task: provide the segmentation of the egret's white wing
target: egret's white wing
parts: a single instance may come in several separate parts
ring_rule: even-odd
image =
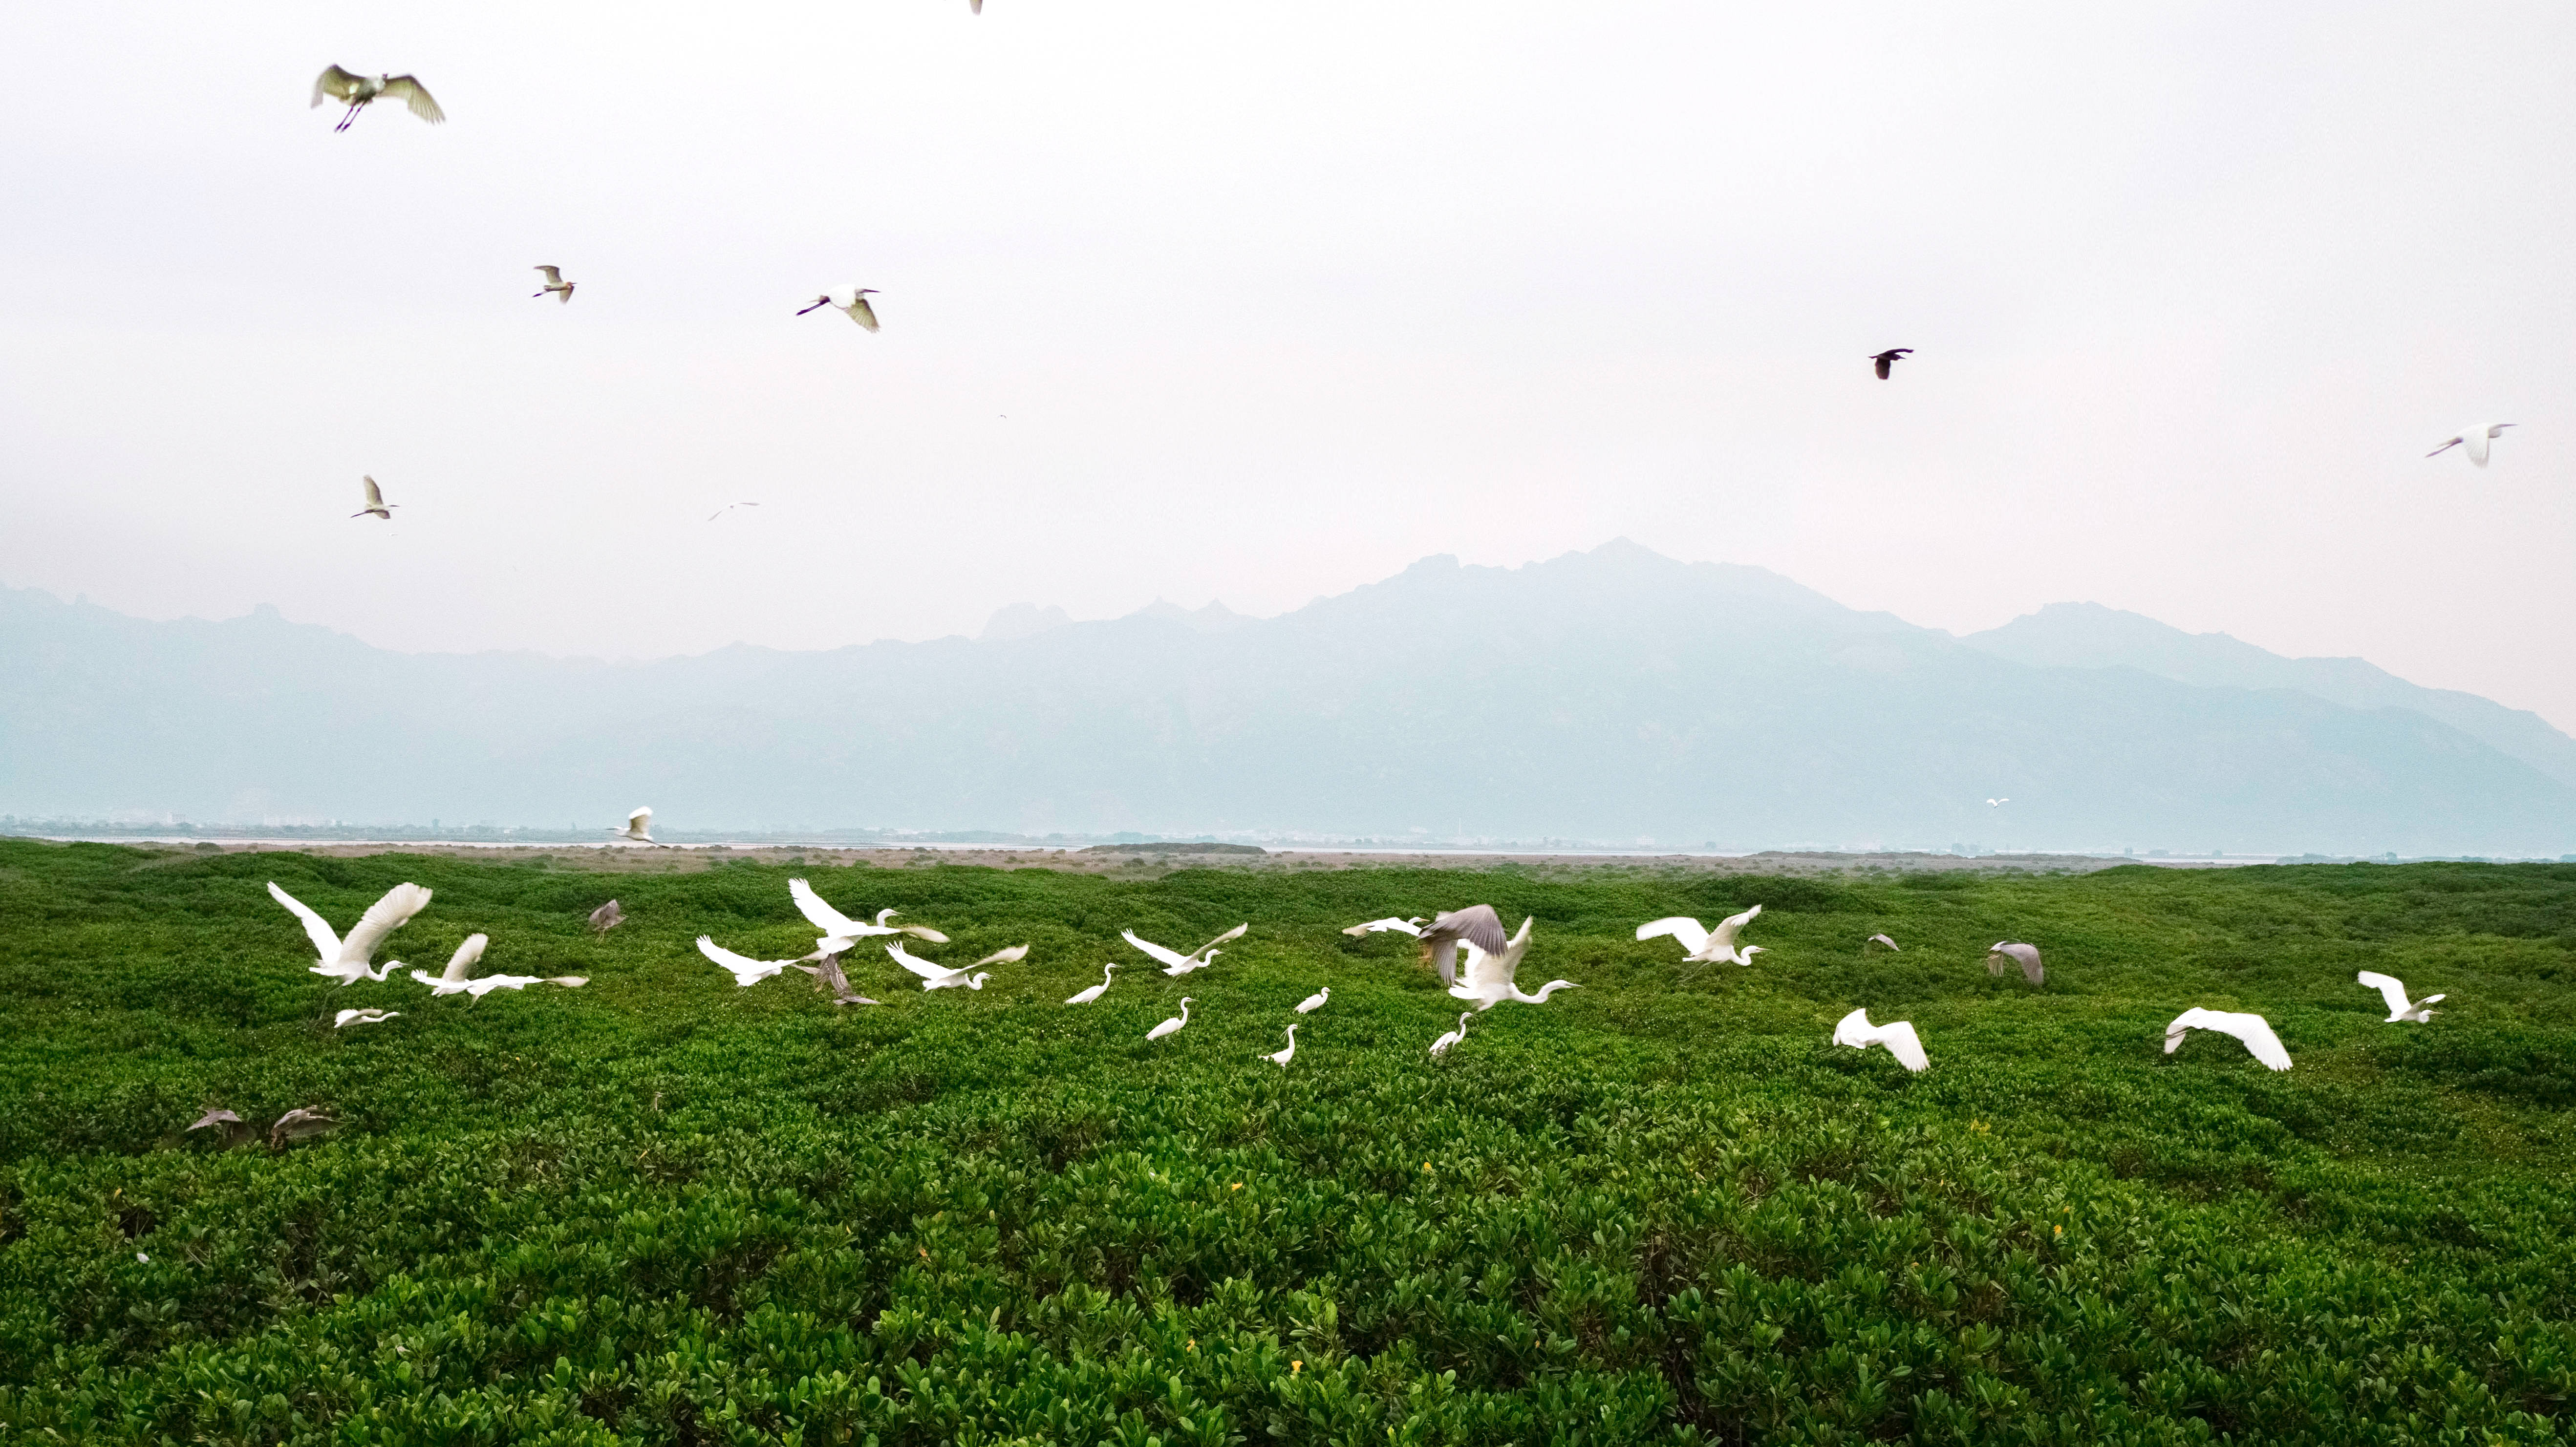
[[[293,897],[272,881],[267,887],[274,899],[300,918],[322,964],[335,965],[340,962],[342,946],[340,939],[319,914]]]
[[[855,296],[852,304],[847,310],[855,322],[871,332],[877,332],[880,328],[879,323],[870,305],[863,296]]]
[[[2261,1016],[2248,1013],[2225,1012],[2220,1015],[2224,1022],[2218,1028],[2240,1040],[2258,1061],[2274,1071],[2286,1071],[2292,1068],[2291,1058],[2272,1027]]]
[[[1212,939],[1195,951],[1194,955],[1203,957],[1218,946],[1228,943],[1245,935],[1248,931],[1249,926],[1247,921]]]
[[[442,973],[441,978],[450,981],[465,980],[488,946],[488,937],[480,932],[466,938],[456,950]]]
[[[1509,993],[1513,983],[1514,972],[1509,954],[1492,954],[1477,948],[1473,943],[1461,941],[1464,958],[1458,985],[1452,988],[1453,995],[1482,997]]]
[[[383,504],[380,487],[371,476],[361,476],[367,506],[371,509],[381,508]]]
[[[1189,957],[1139,937],[1130,929],[1122,932],[1122,937],[1131,945],[1158,961],[1171,966],[1194,966],[1197,962]]]
[[[385,83],[382,94],[387,97],[403,100],[415,116],[433,124],[443,123],[444,114],[429,94],[411,74],[393,77]]]
[[[777,962],[753,960],[716,945],[710,937],[701,935],[696,943],[702,955],[732,973],[738,986],[747,987],[782,971],[788,962]]]
[[[888,944],[885,948],[889,957],[909,971],[926,980],[938,979],[960,972],[946,967],[922,960],[910,954],[898,942]]]
[[[354,94],[362,79],[334,63],[317,77],[309,108],[318,108],[326,97],[347,101]]]
[[[396,886],[367,910],[342,943],[340,959],[334,963],[366,965],[387,935],[404,924],[431,902],[432,890],[406,881]]]
[[[2464,439],[2466,452],[2473,464],[2482,468],[2488,465],[2491,455],[2491,439],[2495,434],[2486,428],[2475,428],[2466,433]]]
[[[978,960],[962,968],[972,970],[983,966],[1002,963],[1014,963],[1024,958],[1032,947],[1026,943],[1020,946],[1010,947]]]
[[[399,1016],[402,1012],[371,1008],[351,1008],[337,1012],[334,1022],[334,1029],[346,1027],[354,1022],[361,1025],[379,1023]]]
[[[2376,989],[2382,996],[2392,1017],[2406,1012],[2411,1007],[2402,982],[2392,976],[2370,971],[2359,971],[2356,976],[2357,983]]]
[[[1761,913],[1762,906],[1758,904],[1750,909],[1723,920],[1710,935],[1724,953],[1735,951],[1737,935],[1747,924]]]
[[[1704,950],[1710,937],[1695,919],[1687,917],[1667,917],[1638,927],[1635,936],[1639,941],[1666,936],[1674,938],[1685,946],[1687,955],[1697,955]]]
[[[551,265],[540,265],[534,268],[542,274],[547,285],[552,287],[561,284],[561,275],[558,267]]]
[[[872,932],[830,906],[804,879],[794,878],[789,881],[791,896],[801,913],[814,925],[830,936],[848,938]]]
[[[1899,1021],[1880,1026],[1876,1032],[1876,1042],[1886,1048],[1909,1072],[1919,1073],[1928,1069],[1928,1058],[1912,1025],[1908,1022]]]
[[[653,810],[649,807],[638,807],[629,814],[628,829],[633,830],[641,826],[648,829],[653,815]]]
[[[1343,933],[1356,937],[1377,932],[1397,932],[1418,938],[1423,931],[1413,920],[1389,917],[1344,928]]]

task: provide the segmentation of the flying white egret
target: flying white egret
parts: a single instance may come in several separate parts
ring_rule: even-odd
[[[345,939],[336,936],[320,915],[272,882],[267,885],[272,897],[298,917],[320,959],[309,969],[314,973],[339,979],[343,987],[361,978],[378,982],[401,964],[394,960],[370,971],[369,960],[387,936],[425,908],[432,898],[432,890],[409,882],[395,886],[366,911]]]
[[[657,844],[650,834],[653,811],[649,806],[639,806],[630,813],[627,823],[623,829],[612,828],[607,831],[624,840],[649,844]]]
[[[1873,1026],[1864,1008],[1852,1011],[1839,1022],[1833,1034],[1833,1044],[1858,1049],[1865,1049],[1872,1045],[1882,1046],[1910,1072],[1919,1073],[1928,1068],[1928,1058],[1912,1025],[1902,1021]]]
[[[588,915],[588,928],[595,933],[604,933],[623,923],[624,917],[618,901],[613,898]]]
[[[1289,1064],[1295,1053],[1295,1035],[1296,1023],[1292,1022],[1287,1027],[1287,1046],[1280,1051],[1267,1054],[1263,1057],[1283,1068]]]
[[[872,332],[879,331],[879,322],[866,298],[878,292],[871,288],[858,288],[854,292],[852,301],[845,305],[835,304],[827,292],[796,314],[801,316],[827,306],[847,314],[855,323]]]
[[[716,945],[709,936],[701,935],[696,945],[703,956],[732,973],[738,987],[748,987],[780,973],[793,962],[754,960]]]
[[[2002,804],[2010,802],[2009,797],[1998,797],[1994,798],[1989,798],[1985,801],[1988,807],[1998,807]]]
[[[383,1022],[399,1016],[402,1012],[371,1008],[353,1008],[338,1011],[334,1020],[334,1029],[347,1027],[352,1024],[365,1025]]]
[[[1418,917],[1398,918],[1390,917],[1366,922],[1345,928],[1342,932],[1353,937],[1362,937],[1368,934],[1380,932],[1395,932],[1418,938],[1422,933],[1425,918]]]
[[[1162,1038],[1177,1032],[1188,1024],[1188,1007],[1192,1002],[1192,997],[1183,997],[1180,1001],[1181,1011],[1180,1016],[1168,1018],[1154,1027],[1146,1037],[1149,1041]]]
[[[1461,981],[1448,991],[1453,997],[1474,1003],[1480,1012],[1506,1000],[1539,1005],[1558,989],[1578,987],[1574,982],[1558,979],[1550,981],[1534,994],[1522,991],[1515,982],[1516,970],[1530,943],[1534,919],[1525,917],[1523,925],[1500,953],[1487,953],[1471,941],[1461,941],[1465,956]]]
[[[1305,998],[1295,1009],[1297,1014],[1310,1014],[1328,1004],[1330,990],[1328,986],[1319,989],[1316,993]]]
[[[1685,961],[1695,963],[1730,962],[1749,966],[1752,955],[1764,947],[1754,946],[1739,948],[1737,942],[1740,932],[1762,912],[1762,906],[1758,904],[1748,910],[1722,920],[1714,930],[1704,930],[1694,917],[1667,917],[1638,927],[1634,937],[1639,941],[1665,936],[1673,937],[1686,948]]]
[[[1122,936],[1130,945],[1167,966],[1163,973],[1176,977],[1207,967],[1220,951],[1218,947],[1241,937],[1249,931],[1247,922],[1226,931],[1187,955],[1182,954],[1140,937],[1131,929],[1122,931]]]
[[[2503,430],[2519,424],[2507,422],[2478,424],[2467,428],[2448,439],[2426,456],[2436,456],[2454,446],[2461,446],[2474,465],[2483,469],[2489,462],[2491,439],[2499,438]]]
[[[1873,363],[1876,377],[1882,381],[1890,378],[1893,364],[1911,354],[1913,348],[1894,348],[1873,355],[1870,359]]]
[[[438,999],[463,992],[478,1003],[485,995],[500,990],[517,991],[536,983],[550,983],[569,988],[586,986],[587,976],[540,977],[499,974],[471,978],[471,971],[488,946],[488,937],[477,932],[462,942],[440,975],[434,977],[419,968],[409,972],[414,980],[427,986]]]
[[[543,275],[545,283],[540,292],[532,295],[535,299],[550,294],[557,295],[560,303],[568,303],[575,289],[576,283],[563,281],[558,267],[551,265],[540,265],[535,268]]]
[[[2256,1059],[2271,1070],[2286,1071],[2292,1068],[2291,1058],[2277,1035],[2262,1016],[2250,1013],[2217,1011],[2195,1007],[2184,1012],[2167,1027],[2163,1053],[2173,1054],[2189,1030],[2196,1029],[2213,1031],[2238,1038]]]
[[[327,97],[347,103],[349,109],[334,129],[343,132],[352,124],[360,111],[383,96],[403,101],[414,115],[434,125],[443,122],[444,115],[434,100],[412,75],[381,74],[371,77],[353,74],[334,63],[317,77],[309,108],[318,108]]]
[[[984,965],[1015,962],[1025,957],[1031,947],[1026,944],[1008,948],[963,966],[949,967],[922,960],[907,953],[899,942],[885,946],[890,958],[923,980],[923,990],[959,987],[980,991],[989,977],[989,970],[972,974]]]
[[[2435,1012],[2429,1007],[2447,997],[2443,994],[2435,994],[2410,1003],[2402,982],[2394,977],[2371,971],[2359,971],[2356,976],[2357,983],[2380,992],[2390,1012],[2384,1023],[2427,1023]]]
[[[400,506],[384,503],[379,485],[371,476],[362,476],[362,485],[366,505],[357,513],[350,515],[352,519],[371,515],[390,522],[390,509]]]
[[[1871,935],[1864,943],[1865,950],[1872,945],[1882,946],[1888,950],[1901,952],[1901,947],[1885,932]]]
[[[1113,963],[1104,964],[1104,977],[1101,984],[1084,989],[1063,1001],[1067,1005],[1086,1005],[1094,1002],[1102,996],[1112,983],[1112,973],[1117,965]]]
[[[813,977],[818,988],[829,992],[835,1006],[862,1005],[877,1005],[883,1002],[857,994],[848,982],[837,953],[824,954],[818,964],[796,963],[795,967]]]
[[[794,878],[789,881],[790,895],[799,910],[825,937],[818,942],[816,958],[825,953],[842,953],[862,938],[908,934],[932,944],[945,944],[949,938],[938,930],[925,926],[894,926],[888,922],[899,912],[891,908],[880,910],[873,925],[854,920],[827,904],[805,879]]]
[[[1472,1012],[1462,1012],[1456,1028],[1438,1037],[1429,1048],[1430,1055],[1435,1058],[1444,1057],[1449,1050],[1463,1040]]]
[[[2021,942],[2000,941],[1992,945],[1985,963],[1990,975],[2002,975],[2007,969],[2017,965],[2029,984],[2038,985],[2044,983],[2045,971],[2040,952],[2036,946]]]
[[[1459,946],[1463,941],[1492,954],[1506,950],[1509,943],[1499,915],[1490,905],[1478,904],[1462,910],[1441,912],[1419,932],[1419,962],[1435,966],[1444,989],[1455,986]]]

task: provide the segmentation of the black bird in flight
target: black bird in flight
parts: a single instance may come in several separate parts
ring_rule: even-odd
[[[1876,376],[1882,380],[1889,379],[1893,364],[1898,360],[1909,355],[1913,349],[1909,348],[1895,348],[1873,355],[1871,359],[1875,365]]]

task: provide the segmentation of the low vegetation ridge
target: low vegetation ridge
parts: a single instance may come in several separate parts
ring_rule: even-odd
[[[2039,876],[1177,870],[1148,880],[1038,869],[757,864],[649,875],[410,855],[215,854],[0,840],[0,1442],[2187,1442],[2564,1442],[2575,1363],[2576,865],[2320,866]],[[888,1003],[836,1011],[795,972],[742,990],[691,947],[699,933],[762,960],[813,948],[786,887],[799,874],[854,917],[889,908],[950,935],[943,961],[1032,944],[981,991],[924,991],[868,947],[846,957],[853,986]],[[1458,1014],[1402,939],[1340,926],[1481,901],[1539,921],[1523,980],[1577,980],[1545,1006],[1498,1006],[1439,1062],[1425,1048]],[[401,977],[340,988],[305,971],[313,953],[267,880],[341,922],[405,879],[436,897],[379,955],[434,970],[469,932],[490,934],[486,970],[588,977],[587,987],[438,1000]],[[1754,966],[1692,967],[1633,928],[1662,914],[1713,920],[1759,902]],[[2277,1075],[2215,1035],[2160,1053],[2165,1022],[2190,1005],[2265,1014],[2297,1062]],[[312,1142],[223,1150],[182,1130],[213,1104],[258,1124],[313,1107],[341,1124]],[[1828,1043],[1835,1019],[1856,1006],[1919,1029],[1930,1071]],[[1122,928],[1183,948],[1249,920],[1209,969],[1168,980],[1118,940]],[[2362,968],[2449,996],[2428,1024],[2391,1025]],[[1985,947],[2008,937],[2044,947],[2045,985],[1987,974]],[[399,1009],[385,1024],[334,1031],[335,1010]],[[584,916],[614,893],[627,922],[594,936]],[[1127,961],[1096,1005],[1059,1003]],[[1188,1028],[1146,1042],[1187,992]],[[1300,1019],[1294,1062],[1266,1062]]]

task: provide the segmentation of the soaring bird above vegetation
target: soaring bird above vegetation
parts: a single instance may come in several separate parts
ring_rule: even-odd
[[[948,943],[947,935],[929,926],[894,926],[889,922],[899,912],[891,908],[880,910],[873,925],[854,920],[831,906],[802,877],[789,880],[790,895],[799,910],[825,937],[818,941],[817,954],[807,959],[844,952],[860,939],[905,934],[933,944]]]
[[[352,1008],[338,1011],[334,1020],[334,1029],[343,1028],[353,1024],[363,1025],[380,1023],[399,1016],[403,1012],[372,1008]]]
[[[1452,997],[1474,1003],[1480,1012],[1506,1001],[1539,1004],[1559,989],[1577,987],[1574,982],[1560,979],[1550,981],[1534,994],[1522,991],[1515,982],[1516,970],[1530,943],[1534,920],[1528,917],[1502,951],[1489,953],[1471,941],[1463,941],[1465,957],[1461,980],[1448,991]]]
[[[2390,1011],[2384,1023],[2427,1023],[2435,1012],[2429,1007],[2447,997],[2443,994],[2434,994],[2410,1003],[2403,983],[2394,977],[2371,971],[2359,971],[2356,976],[2358,984],[2378,990]]]
[[[2275,1032],[2262,1016],[2250,1013],[2217,1011],[2194,1007],[2184,1012],[2167,1027],[2163,1053],[2172,1055],[2189,1032],[2195,1029],[2212,1031],[2236,1037],[2256,1059],[2271,1070],[2286,1071],[2292,1068],[2291,1058]]]
[[[435,998],[464,993],[477,1002],[486,995],[499,990],[519,990],[536,983],[552,983],[569,988],[578,988],[587,984],[587,976],[542,977],[502,974],[474,977],[470,973],[488,946],[488,936],[477,932],[462,942],[440,975],[433,977],[423,970],[413,969],[410,977],[430,988]]]
[[[384,502],[379,486],[371,476],[361,476],[365,505],[359,513],[351,514],[352,519],[371,515],[390,522],[390,509],[400,505],[390,505]]]
[[[847,314],[855,323],[872,332],[879,331],[879,321],[866,299],[869,295],[878,294],[874,288],[859,288],[854,291],[851,301],[845,305],[835,303],[827,292],[795,314],[801,316],[828,306]]]
[[[1890,1022],[1884,1025],[1872,1025],[1864,1008],[1852,1011],[1838,1023],[1833,1036],[1833,1044],[1856,1049],[1865,1049],[1873,1045],[1882,1046],[1910,1072],[1919,1073],[1928,1068],[1928,1058],[1912,1025],[1908,1022]]]
[[[623,922],[624,918],[618,901],[613,898],[588,915],[588,928],[594,933],[604,933],[613,929]]]
[[[298,1108],[288,1112],[271,1125],[268,1141],[272,1149],[283,1149],[287,1144],[317,1136],[336,1128],[338,1121],[310,1108]]]
[[[1730,962],[1749,966],[1752,954],[1763,951],[1761,946],[1738,947],[1737,940],[1741,931],[1762,912],[1762,906],[1758,904],[1748,910],[1722,920],[1714,930],[1703,929],[1696,919],[1688,917],[1667,917],[1638,927],[1634,936],[1639,941],[1666,936],[1673,937],[1686,948],[1685,960],[1694,963]]]
[[[780,973],[793,962],[754,960],[718,946],[707,936],[701,935],[697,941],[697,948],[706,958],[729,971],[738,987],[748,987]]]
[[[1117,966],[1112,962],[1103,965],[1103,980],[1101,984],[1083,989],[1063,1002],[1068,1005],[1085,1005],[1095,1002],[1104,995],[1112,982],[1112,973]]]
[[[432,890],[409,882],[395,886],[366,911],[344,940],[335,934],[318,913],[300,902],[272,881],[267,886],[273,898],[299,918],[319,958],[311,972],[335,978],[344,986],[362,978],[378,982],[401,963],[394,960],[371,970],[368,962],[387,936],[425,908],[432,898]]]
[[[655,844],[650,832],[653,811],[650,807],[640,806],[631,812],[624,829],[611,828],[608,832],[628,841]]]
[[[1880,946],[1890,951],[1901,952],[1901,947],[1885,932],[1871,935],[1864,943],[1865,950],[1872,946]]]
[[[1444,988],[1455,987],[1458,947],[1463,941],[1489,954],[1502,954],[1510,944],[1498,913],[1490,905],[1478,904],[1461,910],[1440,912],[1430,925],[1419,930],[1419,961],[1435,966]]]
[[[1345,928],[1342,932],[1352,937],[1363,937],[1368,934],[1380,932],[1395,932],[1418,938],[1422,934],[1423,918],[1419,916],[1407,918],[1389,917],[1366,922]]]
[[[1999,941],[1992,945],[1985,965],[1991,975],[2000,975],[2017,964],[2029,984],[2036,985],[2044,983],[2045,971],[2040,952],[2036,946],[2027,943]]]
[[[1893,364],[1911,354],[1912,348],[1894,348],[1873,355],[1870,359],[1874,365],[1875,374],[1878,379],[1885,380],[1890,378]]]
[[[404,102],[414,115],[432,124],[443,123],[444,115],[432,97],[413,76],[382,74],[371,77],[352,74],[334,63],[317,77],[309,108],[318,108],[327,97],[345,102],[349,108],[334,130],[345,131],[354,121],[360,111],[382,96]]]
[[[2473,464],[2481,468],[2488,466],[2491,440],[2500,437],[2503,430],[2519,424],[2508,422],[2478,424],[2467,428],[2443,442],[2426,457],[2436,456],[2454,446],[2462,447]]]
[[[923,980],[923,990],[959,987],[980,991],[990,976],[990,971],[980,971],[980,966],[1015,962],[1025,957],[1031,947],[1026,944],[1005,949],[966,965],[952,968],[916,958],[905,951],[899,942],[885,946],[887,956]]]
[[[1192,1002],[1192,997],[1183,997],[1180,1001],[1181,1012],[1178,1016],[1165,1019],[1150,1030],[1146,1038],[1152,1040],[1163,1038],[1177,1032],[1188,1024],[1189,1006]]]
[[[577,284],[562,280],[559,268],[552,265],[540,265],[535,268],[543,275],[545,283],[540,292],[532,295],[538,298],[551,294],[557,295],[559,302],[568,304]]]
[[[1131,928],[1122,932],[1122,936],[1130,945],[1167,966],[1163,973],[1176,977],[1207,967],[1219,951],[1218,947],[1243,936],[1250,928],[1247,921],[1219,935],[1189,954],[1185,955],[1140,937]]]

